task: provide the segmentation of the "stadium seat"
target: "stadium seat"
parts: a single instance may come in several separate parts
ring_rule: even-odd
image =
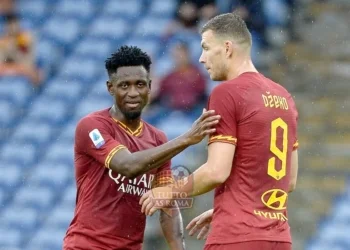
[[[59,229],[63,229],[67,230],[68,227],[74,215],[74,207],[70,205],[69,206],[60,204],[51,212],[51,216],[46,220],[45,225],[52,228]]]
[[[155,58],[158,56],[159,48],[160,43],[158,39],[147,38],[142,36],[143,35],[140,35],[132,37],[130,39],[126,41],[126,45],[132,46],[136,46],[138,47],[147,53],[151,58]]]
[[[139,18],[142,13],[142,10],[143,4],[142,0],[130,0],[126,1],[122,0],[110,0],[106,2],[103,12],[104,15],[111,15],[111,16],[127,18],[131,19],[135,18]]]
[[[108,108],[112,106],[113,105],[113,101],[112,98],[108,99],[104,98],[97,98],[93,95],[90,95],[79,104],[76,109],[75,117],[78,119],[80,119],[86,115],[92,112]]]
[[[56,250],[60,250],[62,249],[63,239],[65,235],[66,231],[66,229],[53,229],[50,227],[46,227],[48,228],[43,228],[30,240],[29,245],[27,249],[45,249]]]
[[[39,215],[37,211],[35,209],[31,208],[22,207],[14,206],[8,206],[2,213],[1,217],[0,218],[1,223],[1,227],[4,227],[11,231],[14,230],[19,230],[23,232],[28,232],[29,230],[33,230],[35,226],[39,223]]]
[[[29,167],[30,167],[33,162],[35,161],[37,152],[38,152],[34,145],[30,143],[23,143],[25,142],[20,143],[12,141],[4,145],[0,153],[2,163],[8,161],[6,162],[10,162],[15,163],[24,168]]]
[[[111,40],[103,39],[92,38],[88,38],[83,40],[76,46],[75,52],[74,50],[74,55],[83,57],[87,58],[100,59],[105,59],[109,56],[111,51],[112,51],[112,45],[110,41]]]
[[[149,15],[158,16],[164,16],[169,18],[173,16],[176,11],[176,1],[170,1],[158,0],[154,0],[150,3],[149,7],[150,5]]]
[[[69,112],[68,108],[68,104],[63,101],[64,100],[56,99],[52,99],[48,97],[44,96],[39,97],[41,98],[36,99],[33,103],[30,111],[28,115],[30,118],[36,121],[46,122],[50,124],[51,125],[57,125],[64,121],[64,120]],[[40,134],[40,130],[35,132]]]
[[[159,57],[159,58],[154,60],[155,67],[154,68],[154,72],[156,75],[156,76],[161,78],[165,76],[173,70],[175,69],[175,65],[172,58],[170,53],[166,53]]]
[[[16,165],[15,164],[9,165],[2,163],[1,167],[0,168],[0,186],[2,190],[7,191],[11,191],[17,187],[20,183],[22,179],[22,172],[20,168]],[[4,198],[5,196],[1,197]],[[3,195],[5,195],[4,192]]]
[[[75,103],[80,100],[81,97],[82,99],[82,95],[84,92],[84,87],[86,87],[86,85],[82,83],[82,82],[75,79],[54,78],[56,79],[54,79],[48,83],[46,88],[43,92],[43,95],[49,98],[56,99],[60,98],[59,99],[63,100],[69,104]]]
[[[141,36],[147,39],[147,38],[154,37],[158,38],[162,35],[170,21],[170,19],[168,18],[155,17],[151,16],[146,16],[139,22],[134,33],[134,35]]]
[[[76,120],[71,121],[67,124],[66,125],[63,129],[62,133],[58,136],[57,141],[58,141],[62,143],[67,144],[71,143],[73,146],[74,142],[75,132],[76,126],[78,122],[78,120],[74,119]]]
[[[66,164],[73,164],[73,156],[74,152],[73,150],[73,146],[71,143],[65,144],[61,142],[58,142],[54,144],[49,148],[48,147],[47,153],[44,159],[47,162],[53,162],[57,163],[59,162],[63,162]]]
[[[17,128],[13,136],[13,140],[16,141],[20,141],[33,143],[35,145],[39,146],[44,143],[48,142],[49,140],[52,136],[52,132],[53,132],[52,128],[49,124],[35,121],[33,121],[30,119],[25,119],[25,122],[21,123]]]
[[[19,13],[22,18],[21,22],[24,20],[29,20],[33,26],[33,27],[37,26],[40,21],[43,21],[47,15],[47,1],[43,0],[34,0],[30,1],[22,0],[17,2],[17,9]]]
[[[99,64],[96,60],[88,59],[78,56],[80,57],[71,57],[63,64],[61,69],[60,70],[59,77],[68,78],[80,81],[82,81],[87,84],[91,83],[91,82],[95,81],[101,71],[104,67],[103,65]]]
[[[105,16],[94,20],[90,28],[89,36],[102,39],[105,38],[109,39],[112,41],[117,42],[115,41],[120,41],[126,37],[130,30],[130,28],[127,21],[121,18],[116,17],[112,16]]]
[[[70,207],[74,208],[76,201],[76,188],[75,184],[72,184],[65,189],[63,194],[62,203],[61,203],[63,207],[65,206],[67,207],[72,206]]]
[[[48,186],[52,191],[56,192],[60,190],[68,184],[69,180],[73,178],[74,174],[74,170],[70,165],[62,163],[57,163],[53,164],[51,162],[41,161],[31,172],[31,174],[28,180],[28,186],[37,186],[46,189]]]
[[[15,106],[22,107],[29,100],[33,93],[33,88],[31,84],[27,78],[21,77],[3,77],[1,78],[0,79],[0,100],[7,99],[11,101]]]
[[[21,244],[22,236],[21,238],[21,233],[19,230],[11,229],[8,228],[3,225],[1,226],[0,227],[0,248],[2,249],[15,250],[19,250],[19,248]]]
[[[192,127],[192,121],[180,112],[176,111],[174,111],[166,118],[162,119],[160,123],[159,122],[157,126],[160,130],[164,131],[167,136],[169,140],[173,139],[178,136],[185,132]]]
[[[36,210],[43,211],[51,206],[52,206],[52,202],[54,201],[54,193],[49,189],[42,188],[39,186],[29,186],[29,185],[21,188],[16,194],[13,201],[13,205],[17,207],[24,208],[35,208]]]
[[[9,126],[13,121],[16,116],[16,114],[13,109],[13,106],[10,102],[3,99],[1,99],[0,102],[0,127],[9,127]]]
[[[49,19],[45,24],[43,28],[42,34],[50,39],[52,39],[57,43],[61,45],[66,45],[70,44],[74,41],[77,40],[79,32],[80,32],[80,24],[78,19],[74,18],[70,18],[54,16],[54,17]]]
[[[83,21],[86,21],[90,19],[94,13],[95,9],[95,5],[93,5],[93,1],[89,0],[77,0],[73,1],[69,0],[61,0],[56,6],[56,11],[55,15],[66,17],[72,17],[80,19]]]

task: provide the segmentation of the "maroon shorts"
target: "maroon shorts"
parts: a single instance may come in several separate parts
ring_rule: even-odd
[[[290,243],[284,242],[264,241],[247,241],[249,242],[244,242],[228,244],[215,244],[205,245],[205,246],[204,250],[292,250],[292,244]]]

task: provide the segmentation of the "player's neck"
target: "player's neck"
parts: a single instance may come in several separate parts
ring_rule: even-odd
[[[240,60],[236,60],[236,61],[232,63],[232,67],[231,67],[229,72],[227,76],[227,80],[231,80],[235,78],[244,73],[249,72],[254,72],[258,73],[258,71],[255,67],[250,58],[246,58],[248,59]]]
[[[136,118],[131,120],[132,119],[127,119],[123,113],[117,108],[116,108],[114,104],[110,110],[110,115],[115,119],[127,126],[130,130],[134,131],[140,127],[141,119],[141,117]]]

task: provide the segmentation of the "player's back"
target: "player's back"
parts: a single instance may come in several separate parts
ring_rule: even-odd
[[[287,220],[287,202],[291,165],[291,155],[296,142],[297,113],[294,102],[290,94],[281,86],[258,73],[249,72],[241,75],[235,79],[221,84],[217,88],[227,91],[224,98],[229,98],[232,104],[226,106],[232,119],[232,137],[236,137],[236,147],[231,174],[224,184],[218,187],[215,192],[213,230],[208,239],[208,244],[217,244],[259,240],[283,241],[287,242],[291,241],[289,226]],[[219,132],[217,136],[228,136]]]

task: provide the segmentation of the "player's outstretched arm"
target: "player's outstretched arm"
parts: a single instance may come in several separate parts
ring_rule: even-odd
[[[162,230],[170,249],[173,250],[184,250],[185,248],[184,233],[182,216],[178,207],[176,207],[168,210],[168,212],[165,212],[165,210],[161,210],[160,213],[160,217],[159,217]]]
[[[295,150],[292,152],[291,161],[291,173],[289,187],[289,192],[293,192],[295,190],[297,181],[298,169],[298,152],[299,151]]]
[[[129,178],[133,178],[147,172],[152,169],[158,168],[185,149],[189,146],[199,143],[205,136],[216,132],[214,127],[218,122],[221,116],[215,115],[215,111],[211,110],[208,111],[204,110],[203,114],[194,122],[192,128],[184,134],[168,142],[157,147],[132,153],[128,149],[124,148],[115,153],[110,162],[108,167],[114,171],[124,175]]]

